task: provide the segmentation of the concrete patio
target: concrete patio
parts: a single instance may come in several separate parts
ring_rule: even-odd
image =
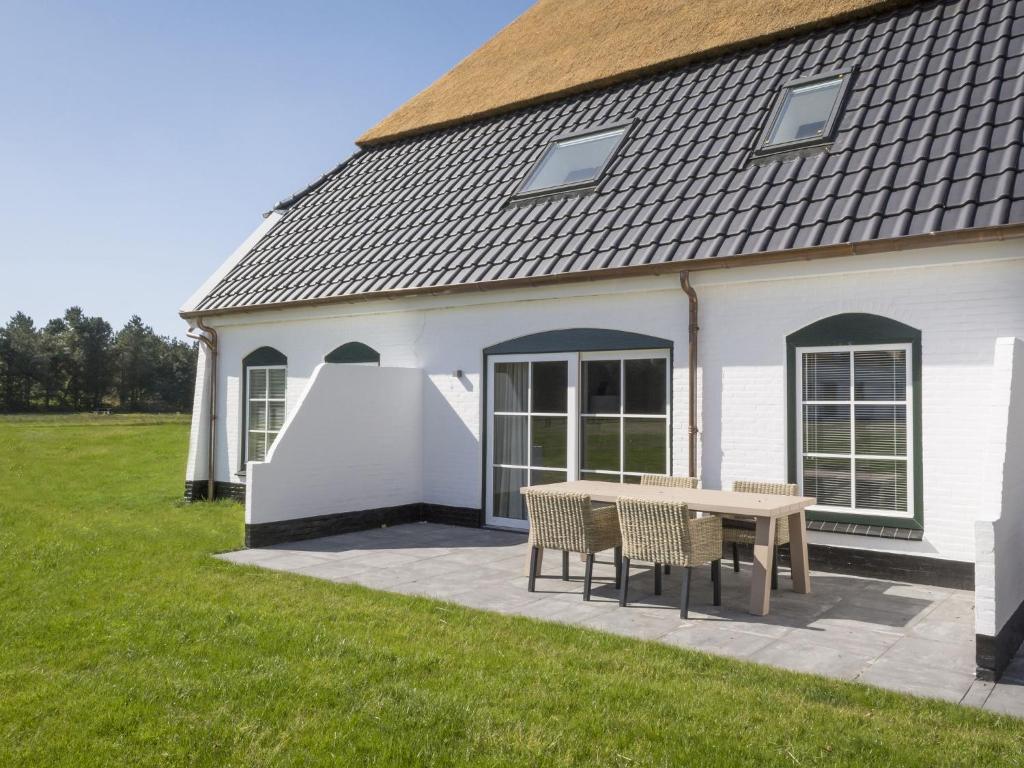
[[[711,586],[706,567],[694,577],[688,622],[679,618],[679,575],[666,576],[662,596],[653,595],[653,574],[649,567],[634,567],[630,583],[630,607],[619,608],[610,553],[598,557],[591,603],[582,602],[582,564],[573,556],[569,583],[560,579],[560,558],[550,553],[536,592],[529,594],[523,568],[527,550],[525,535],[500,531],[418,523],[218,555],[227,561],[400,593],[441,599],[480,609],[567,623],[795,670],[851,680],[1024,717],[1024,656],[1018,654],[999,684],[975,680],[973,592],[812,571],[812,595],[791,593],[787,571],[780,572],[780,590],[773,594],[770,616],[756,617],[746,612],[750,585],[749,563],[736,573],[723,561],[722,607],[711,606]]]

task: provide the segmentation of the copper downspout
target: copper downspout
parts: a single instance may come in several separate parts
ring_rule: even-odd
[[[216,429],[217,379],[218,336],[216,330],[206,325],[201,318],[196,318],[196,326],[203,333],[186,333],[189,337],[200,341],[210,352],[211,361],[210,368],[210,407],[208,445],[208,470],[207,499],[212,501],[215,497],[215,463]]]
[[[688,388],[688,476],[697,478],[697,440],[698,430],[696,424],[696,396],[698,345],[698,297],[690,283],[690,271],[682,271],[680,275],[680,284],[682,289],[687,295],[689,302],[688,370],[689,383]]]

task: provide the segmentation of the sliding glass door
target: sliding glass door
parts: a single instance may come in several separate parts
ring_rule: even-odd
[[[488,432],[487,500],[487,523],[516,528],[527,528],[526,510],[520,491],[521,486],[561,482],[570,478],[571,458],[576,455],[575,424],[576,355],[533,355],[528,357],[502,357],[492,359],[489,364],[488,411],[491,415]]]
[[[529,527],[520,487],[584,478],[617,482],[639,482],[641,472],[669,473],[669,362],[668,351],[644,351],[493,356],[488,361],[487,434],[485,480],[486,516],[488,524],[516,528]]]

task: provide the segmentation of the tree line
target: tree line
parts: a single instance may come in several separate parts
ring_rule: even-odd
[[[37,328],[32,318],[19,310],[0,330],[0,409],[8,413],[40,411],[90,411],[110,408],[127,411],[191,411],[197,358],[197,345],[157,334],[136,315],[117,331],[103,318],[86,316],[80,307],[71,307],[62,315]]]

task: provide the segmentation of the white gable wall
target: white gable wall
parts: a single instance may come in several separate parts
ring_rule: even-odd
[[[1019,243],[1010,242],[695,273],[692,280],[700,298],[700,466],[705,487],[727,487],[737,478],[781,480],[786,476],[785,336],[817,320],[843,312],[865,312],[889,317],[922,330],[925,539],[921,543],[815,533],[810,541],[966,560],[974,560],[974,521],[980,511],[977,491],[983,459],[978,425],[989,386],[996,337],[1024,335],[1024,254]],[[540,331],[576,327],[608,328],[670,338],[675,344],[673,383],[673,471],[686,474],[686,363],[687,305],[675,275],[503,291],[359,302],[209,318],[220,334],[221,415],[218,437],[218,480],[239,483],[241,358],[259,346],[273,346],[288,356],[289,403],[292,407],[322,356],[344,342],[359,341],[379,350],[383,365],[423,369],[423,502],[475,508],[481,505],[481,453],[480,442],[482,349],[498,342]]]

